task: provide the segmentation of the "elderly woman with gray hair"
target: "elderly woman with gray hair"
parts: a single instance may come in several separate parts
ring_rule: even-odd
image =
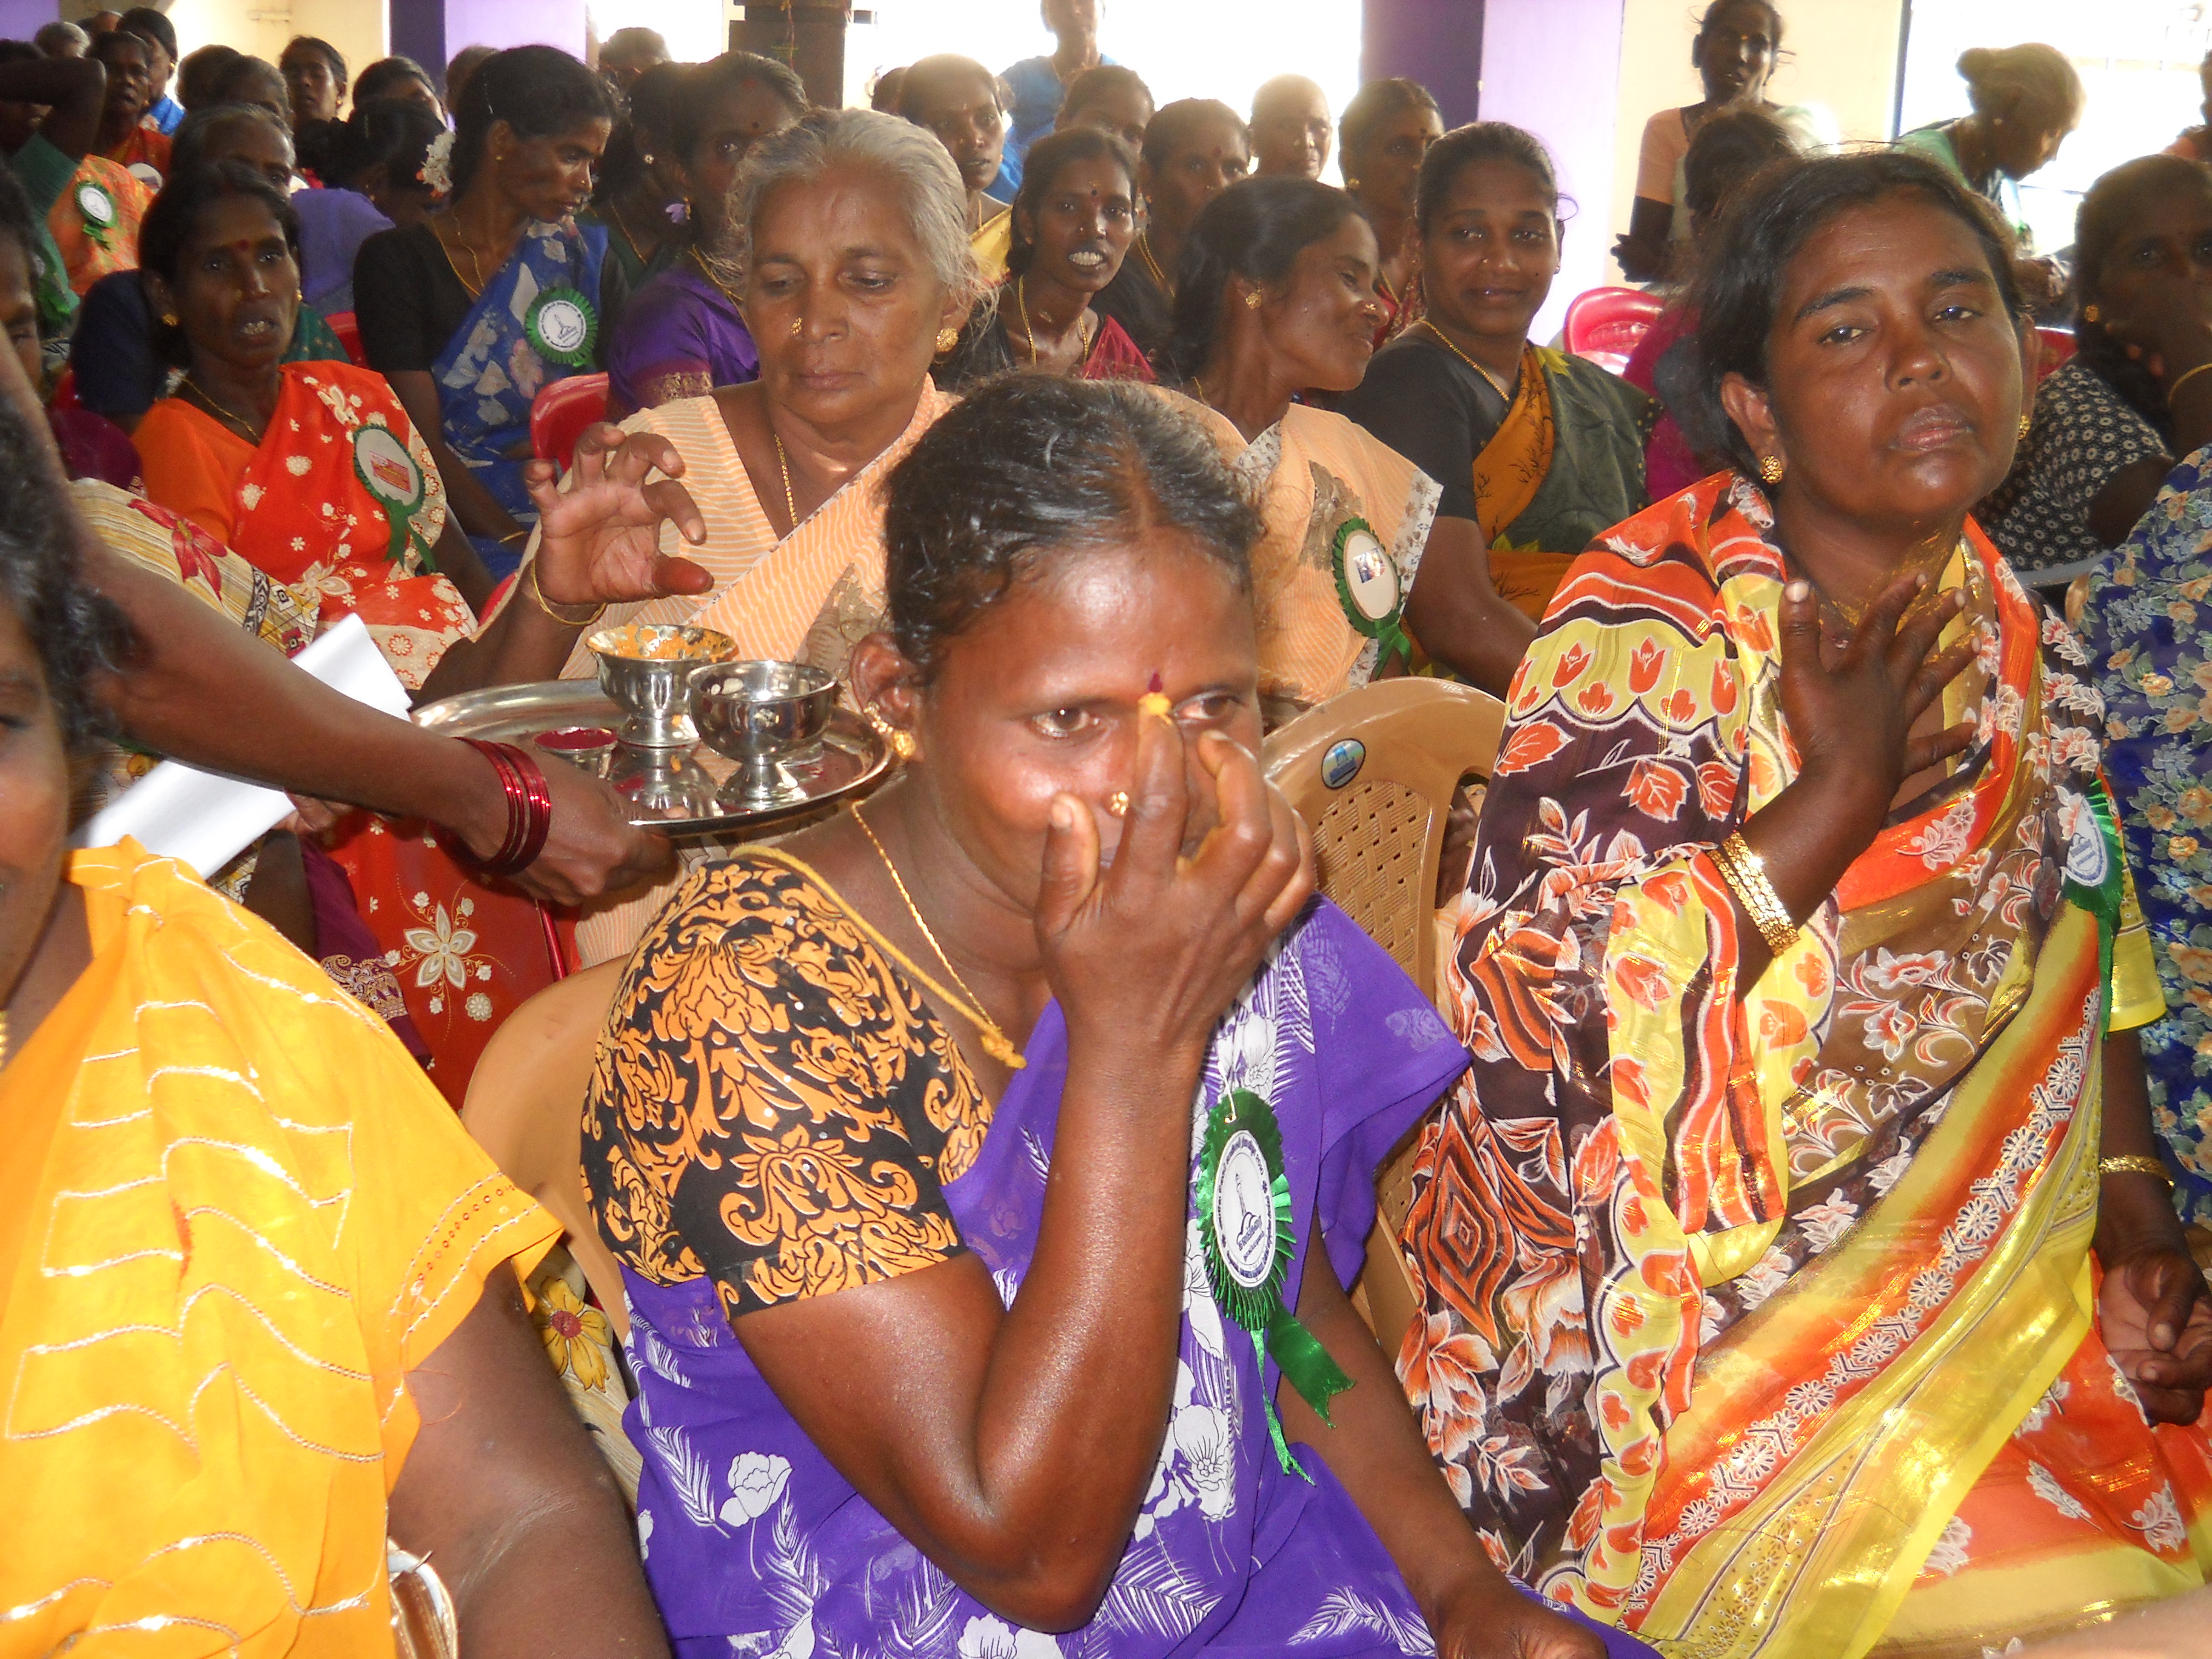
[[[511,598],[487,629],[487,684],[592,673],[585,630],[629,621],[699,623],[731,635],[744,657],[805,660],[841,673],[854,643],[882,625],[884,606],[882,510],[874,485],[951,404],[929,378],[932,359],[952,344],[985,287],[968,245],[962,179],[943,146],[920,127],[868,110],[819,111],[754,146],[734,182],[719,267],[734,270],[761,358],[758,380],[661,405],[585,434],[571,476],[556,492],[550,465],[534,465],[531,487],[544,523]],[[626,951],[665,894],[657,893],[585,919],[579,940],[592,961]]]

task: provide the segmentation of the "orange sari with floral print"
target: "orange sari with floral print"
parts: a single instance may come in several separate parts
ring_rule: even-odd
[[[1944,710],[1978,734],[1941,783],[1898,811],[1796,938],[1749,986],[1739,984],[1736,920],[1711,848],[1790,783],[1799,762],[1779,706],[1777,613],[1787,569],[1757,488],[1723,474],[1618,526],[1572,567],[1510,690],[1510,721],[1485,808],[1444,994],[1476,1066],[1421,1145],[1403,1245],[1425,1301],[1399,1364],[1432,1449],[1493,1554],[1549,1593],[1684,1659],[1882,1651],[1972,1656],[2203,1583],[2212,1564],[2212,1453],[2203,1429],[2151,1425],[2097,1333],[2094,1267],[2103,1037],[2162,1012],[2099,771],[2099,699],[2077,674],[2087,656],[1970,525],[1936,586],[1966,596],[1951,635],[1978,647]]]

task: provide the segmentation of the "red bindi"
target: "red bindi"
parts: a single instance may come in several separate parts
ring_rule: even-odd
[[[1163,678],[1159,672],[1154,671],[1151,676],[1147,688],[1148,693],[1156,695],[1161,693],[1164,689]]]

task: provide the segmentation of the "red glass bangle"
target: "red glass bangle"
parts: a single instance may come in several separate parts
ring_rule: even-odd
[[[472,865],[480,875],[495,878],[512,876],[528,867],[542,852],[550,829],[551,798],[543,770],[526,751],[513,744],[465,738],[463,741],[488,758],[499,779],[507,804],[507,827],[500,846],[488,859],[476,860],[459,836],[453,836],[459,856]]]

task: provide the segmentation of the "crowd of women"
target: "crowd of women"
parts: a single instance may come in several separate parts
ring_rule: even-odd
[[[1668,301],[1622,377],[1531,337],[1560,265],[1561,192],[1541,143],[1499,122],[1451,129],[1416,82],[1374,82],[1336,118],[1310,82],[1165,105],[1101,52],[1093,0],[1045,0],[1060,49],[1007,70],[933,56],[883,77],[873,109],[819,109],[787,66],[739,52],[689,66],[625,29],[592,68],[547,46],[364,69],[303,36],[276,64],[179,40],[151,8],[0,49],[0,1486],[25,1522],[0,1557],[0,1653],[435,1652],[1338,1656],[2086,1653],[2116,1617],[2205,1626],[2159,1608],[2212,1571],[2212,1297],[2191,1248],[2212,1218],[2212,182],[2196,134],[2097,181],[2069,250],[2034,251],[2006,206],[2081,118],[2081,82],[2047,46],[1968,52],[1969,114],[1859,153],[1765,96],[1784,21],[1765,0],[1715,0],[1690,45],[1705,99],[1652,117],[1620,262]],[[678,622],[833,674],[899,763],[867,799],[775,842],[668,843],[585,772],[374,714],[285,660],[349,616],[416,697],[592,675],[596,629]],[[1260,769],[1261,733],[1375,681],[1413,673],[1461,679],[1504,702],[1435,988],[1420,988],[1316,889],[1311,836]],[[454,1115],[488,1039],[538,989],[599,963],[611,994],[580,1113],[582,1190],[623,1294],[595,1306],[556,1250],[560,1225],[507,1180]],[[205,882],[136,844],[75,846],[85,812],[167,756],[290,791],[297,813]],[[1411,1206],[1395,1237],[1419,1307],[1392,1353],[1354,1304],[1384,1162],[1411,1146]],[[532,456],[531,414],[550,386],[601,370],[608,407],[562,466]],[[593,1443],[563,1383],[624,1400],[627,1451]],[[2053,373],[2034,325],[2064,310],[2076,350]]]

